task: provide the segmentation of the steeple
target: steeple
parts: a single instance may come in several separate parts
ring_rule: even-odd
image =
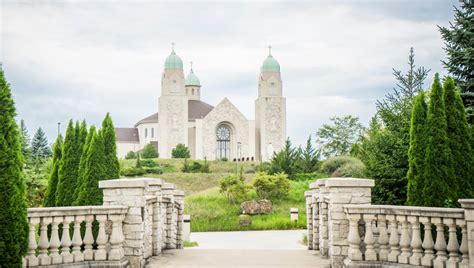
[[[280,65],[278,61],[272,56],[271,51],[272,47],[270,44],[268,47],[269,53],[267,57],[263,63],[261,67],[261,71],[262,73],[267,72],[280,72]]]
[[[170,55],[166,58],[165,65],[165,70],[182,70],[183,68],[183,62],[181,58],[175,53],[175,44],[173,41],[172,46],[172,51]]]

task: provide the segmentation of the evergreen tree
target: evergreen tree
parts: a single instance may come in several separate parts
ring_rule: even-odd
[[[79,167],[80,157],[76,133],[79,135],[79,124],[76,124],[77,128],[74,127],[72,119],[70,120],[67,129],[63,147],[62,156],[61,166],[59,170],[59,181],[57,189],[56,198],[56,206],[69,206],[73,204],[74,192],[77,185],[78,171]]]
[[[25,162],[30,162],[31,156],[30,137],[25,123],[23,119],[21,119],[20,124],[20,136],[22,153],[24,157]]]
[[[269,170],[269,174],[274,174],[282,172],[286,173],[292,179],[296,172],[296,167],[297,151],[292,146],[291,142],[288,137],[285,143],[285,147],[279,152],[274,154],[271,160]]]
[[[78,148],[80,148],[80,153],[82,158],[83,149],[82,151],[82,149],[84,146],[86,141],[87,135],[88,137],[87,125],[85,120],[83,120],[79,128],[78,144]]]
[[[177,144],[175,148],[172,151],[172,158],[191,158],[189,149],[185,145],[180,143],[181,144]]]
[[[468,111],[469,121],[472,125],[474,122],[474,38],[474,1],[470,0],[462,0],[461,3],[460,8],[454,7],[454,23],[450,23],[450,27],[442,27],[438,26],[441,34],[445,42],[445,49],[447,56],[447,61],[442,61],[449,72],[449,73],[453,75],[457,85],[460,87],[461,96]]]
[[[38,161],[43,162],[45,158],[47,158],[51,156],[51,151],[45,133],[42,129],[41,126],[35,133],[32,141],[31,150],[33,158]]]
[[[57,138],[55,143],[53,147],[53,158],[52,169],[49,177],[47,190],[45,196],[43,203],[43,207],[52,207],[56,206],[56,193],[58,184],[59,170],[61,164],[62,156],[62,150],[63,142],[62,137],[60,134]]]
[[[445,102],[447,122],[447,133],[449,146],[454,160],[453,165],[454,177],[459,190],[454,197],[454,200],[472,197],[472,191],[474,172],[473,168],[471,164],[473,160],[473,153],[470,142],[470,130],[467,122],[465,109],[460,95],[456,88],[453,78],[447,77],[444,83]]]
[[[94,125],[92,125],[87,133],[87,137],[86,137],[84,145],[82,149],[82,152],[79,164],[78,175],[77,185],[74,192],[73,200],[75,201],[74,204],[77,204],[78,196],[84,184],[85,168],[88,152],[93,135],[96,135],[96,129]]]
[[[106,174],[104,179],[116,179],[120,177],[120,166],[117,155],[116,142],[115,128],[112,120],[108,112],[102,123],[102,129],[100,130],[100,134],[102,137],[104,145],[106,164]]]
[[[420,91],[414,102],[411,120],[410,137],[410,145],[408,153],[409,161],[409,168],[407,176],[408,181],[407,200],[407,205],[423,205],[423,190],[424,180],[423,176],[427,134],[425,130],[427,117],[427,105],[425,101],[425,95],[423,91]]]
[[[428,135],[426,154],[425,158],[424,183],[423,193],[425,206],[443,206],[448,202],[452,202],[453,192],[457,192],[456,182],[454,177],[453,160],[451,152],[448,143],[446,114],[444,96],[444,91],[441,85],[439,75],[436,73],[431,90],[430,97],[430,101],[428,109],[426,132]]]
[[[20,133],[14,119],[16,112],[9,85],[5,79],[3,70],[0,64],[0,267],[22,267],[22,257],[27,253],[28,239],[27,205],[26,201],[25,182],[22,174],[23,160],[21,149]]]
[[[144,147],[142,153],[141,151],[141,156],[145,159],[157,158],[159,156],[157,151],[154,146],[150,143]]]
[[[313,147],[311,135],[310,135],[307,140],[305,148],[299,148],[297,165],[298,167],[298,172],[305,173],[309,173],[317,171],[318,167],[318,164],[319,152]]]
[[[79,205],[101,205],[103,200],[103,194],[98,185],[99,181],[106,179],[107,174],[105,153],[103,140],[102,135],[93,133],[86,159],[86,163],[84,169],[84,174],[83,183],[76,203]]]

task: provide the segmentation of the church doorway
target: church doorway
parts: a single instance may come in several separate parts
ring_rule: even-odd
[[[217,127],[216,134],[217,142],[216,159],[225,159],[229,160],[231,157],[231,129],[229,125],[225,124],[222,124]]]

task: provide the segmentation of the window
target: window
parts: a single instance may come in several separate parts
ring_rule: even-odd
[[[151,128],[151,138],[154,138],[154,128]]]
[[[147,137],[148,133],[148,131],[146,127],[145,129],[145,139]]]
[[[192,89],[192,95],[196,94],[195,93],[195,89],[193,87]]]
[[[217,138],[217,147],[216,158],[219,159],[224,159],[222,158],[230,159],[230,146],[231,132],[229,127],[225,125],[222,125],[217,128],[216,134]]]

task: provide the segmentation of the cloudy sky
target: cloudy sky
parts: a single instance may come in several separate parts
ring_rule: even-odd
[[[56,137],[58,122],[62,122],[62,131],[70,118],[99,124],[105,113],[110,112],[117,127],[130,127],[140,119],[157,111],[161,75],[165,58],[170,54],[171,42],[176,42],[176,51],[185,63],[185,74],[189,69],[189,62],[194,61],[194,69],[203,84],[201,98],[213,106],[226,96],[250,119],[254,119],[254,101],[257,96],[257,80],[260,66],[267,55],[267,45],[272,44],[274,57],[280,62],[285,96],[287,100],[287,132],[295,144],[302,143],[332,116],[356,115],[366,124],[375,111],[375,101],[391,91],[395,83],[391,68],[407,70],[407,57],[410,47],[414,47],[417,65],[431,69],[429,80],[437,72],[445,74],[440,60],[445,58],[442,41],[436,25],[447,25],[452,18],[454,0],[356,1],[218,2],[96,1],[14,1],[2,0],[0,14],[0,59],[14,95],[19,119],[24,118],[31,135],[40,126],[44,128],[51,142]]]

